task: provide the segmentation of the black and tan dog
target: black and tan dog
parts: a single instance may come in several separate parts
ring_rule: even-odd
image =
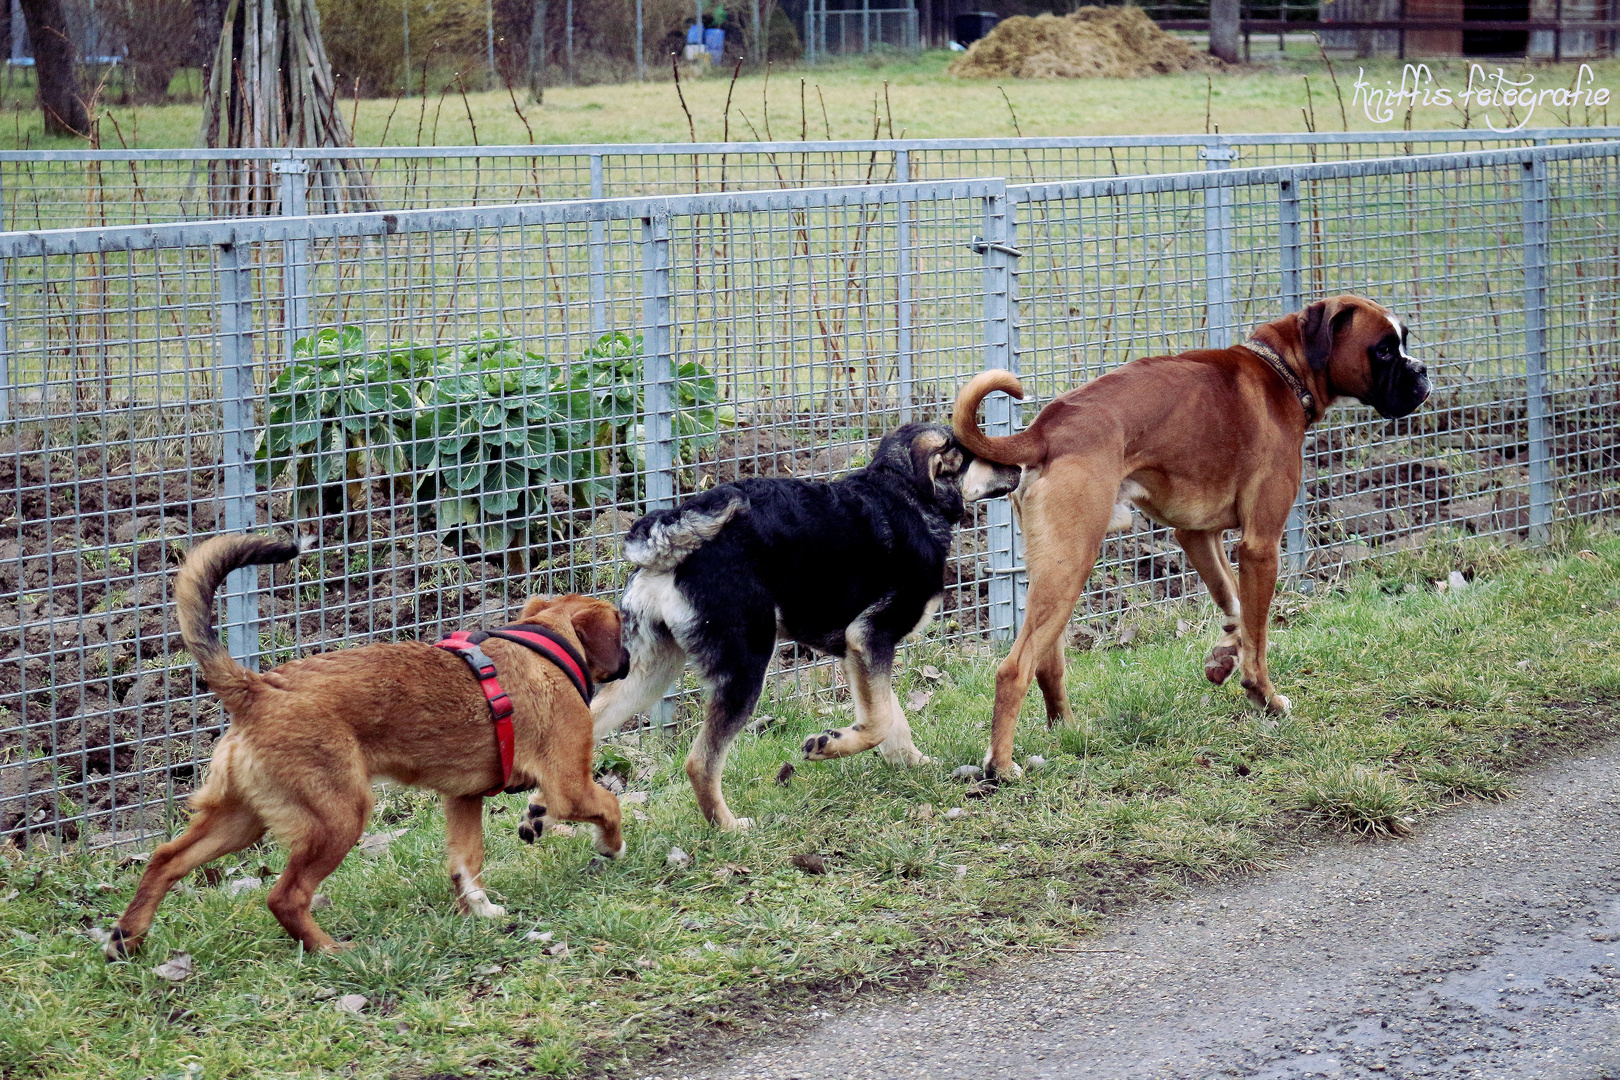
[[[1260,326],[1242,346],[1139,359],[1052,400],[1023,433],[987,438],[976,424],[982,398],[997,390],[1023,397],[1019,379],[1005,371],[989,371],[972,379],[958,395],[953,418],[958,439],[979,458],[1025,468],[1013,501],[1023,535],[1029,583],[1026,618],[1009,655],[999,667],[986,775],[1017,776],[1012,756],[1017,716],[1032,677],[1039,681],[1049,722],[1073,722],[1063,683],[1063,633],[1093,566],[1104,534],[1129,524],[1129,503],[1150,519],[1171,528],[1225,617],[1224,632],[1205,662],[1206,677],[1220,685],[1239,667],[1250,702],[1277,714],[1291,707],[1266,674],[1266,632],[1286,520],[1300,484],[1304,433],[1340,397],[1357,398],[1389,419],[1409,415],[1430,393],[1425,368],[1405,352],[1407,331],[1391,313],[1369,300],[1345,294]],[[1225,529],[1242,530],[1236,581],[1223,549]]]
[[[297,543],[241,534],[213,537],[191,552],[174,582],[182,639],[230,717],[230,727],[215,749],[205,784],[190,799],[196,814],[182,835],[156,849],[105,950],[111,960],[137,949],[168,889],[192,869],[257,841],[268,831],[291,849],[286,868],[268,895],[268,906],[286,931],[312,952],[340,947],[313,921],[310,905],[317,885],[334,871],[362,834],[372,806],[371,782],[378,777],[439,791],[444,797],[449,870],[460,910],[489,918],[505,914],[482,889],[482,800],[494,787],[520,790],[543,783],[550,816],[595,825],[598,851],[612,858],[624,853],[618,800],[592,779],[593,742],[590,709],[565,670],[510,639],[481,641],[511,702],[511,743],[499,749],[492,733],[492,709],[479,679],[460,656],[422,641],[379,644],[298,659],[261,674],[243,668],[225,651],[214,631],[214,594],[227,575],[238,568],[289,561],[301,551]],[[602,600],[572,595],[528,600],[520,620],[565,643],[598,680],[618,677],[627,663],[617,610]],[[510,748],[510,774],[502,765]]]
[[[803,746],[807,759],[830,759],[876,748],[892,763],[914,765],[923,762],[890,681],[896,646],[921,623],[942,596],[946,555],[966,503],[1012,491],[1019,470],[975,461],[941,425],[909,424],[882,438],[869,466],[833,482],[758,478],[726,484],[639,519],[626,536],[626,556],[637,566],[621,602],[631,669],[626,679],[603,689],[592,706],[600,738],[658,702],[690,656],[706,692],[705,723],[692,746],[685,765],[704,817],[721,829],[747,828],[748,819],[734,817],[721,792],[721,773],[730,742],[753,713],[778,637],[842,658],[857,716],[852,726],[812,736]]]

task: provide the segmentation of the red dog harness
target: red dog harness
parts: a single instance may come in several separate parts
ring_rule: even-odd
[[[432,644],[458,654],[467,662],[479,680],[480,688],[489,704],[496,733],[501,766],[501,784],[482,794],[489,796],[502,793],[509,785],[514,765],[515,747],[511,700],[499,683],[495,663],[478,645],[492,637],[512,641],[525,646],[549,660],[563,671],[588,706],[594,694],[594,686],[587,666],[571,644],[554,631],[539,625],[512,625],[489,631],[457,631]]]

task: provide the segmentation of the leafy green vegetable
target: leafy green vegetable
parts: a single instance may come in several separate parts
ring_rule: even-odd
[[[295,343],[293,360],[273,381],[256,457],[260,486],[291,472],[298,516],[358,508],[368,471],[408,480],[418,516],[431,514],[445,538],[469,542],[486,552],[528,547],[532,530],[554,528],[558,495],[573,509],[639,497],[645,403],[642,340],[619,332],[604,334],[573,363],[560,368],[503,333],[488,329],[471,341],[446,347],[399,342],[368,353],[361,327],[327,327]],[[691,465],[736,418],[733,409],[720,403],[718,379],[695,361],[682,362],[675,374],[677,459]]]

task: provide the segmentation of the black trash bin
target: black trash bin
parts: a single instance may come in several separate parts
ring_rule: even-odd
[[[954,17],[954,40],[966,47],[984,36],[1000,21],[1000,14],[980,11],[959,14]]]

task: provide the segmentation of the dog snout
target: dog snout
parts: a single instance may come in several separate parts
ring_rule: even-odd
[[[619,664],[612,674],[607,677],[606,681],[615,681],[624,679],[628,676],[630,669],[631,658],[628,650],[621,649],[621,659]]]

